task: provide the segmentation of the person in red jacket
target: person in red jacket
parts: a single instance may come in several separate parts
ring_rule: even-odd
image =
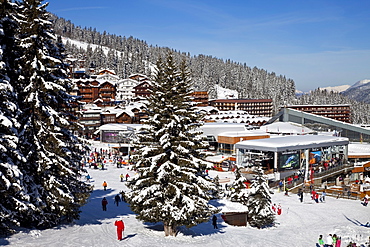
[[[124,231],[124,223],[122,219],[122,218],[121,216],[120,220],[116,220],[115,223],[116,228],[117,226],[117,234],[118,240],[122,240],[122,236]]]

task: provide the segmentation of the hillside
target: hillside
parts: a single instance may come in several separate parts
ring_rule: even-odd
[[[215,85],[232,90],[237,91],[239,98],[263,99],[265,98],[272,99],[274,103],[273,110],[277,113],[279,106],[285,103],[289,103],[295,98],[295,84],[293,80],[266,70],[255,67],[251,68],[245,64],[237,63],[230,60],[223,60],[212,56],[200,54],[194,56],[189,53],[177,51],[167,47],[161,47],[149,45],[144,41],[136,39],[132,37],[125,37],[104,33],[100,33],[91,28],[81,28],[62,18],[55,17],[54,26],[55,33],[63,37],[66,42],[65,46],[68,54],[80,59],[84,59],[86,68],[92,66],[99,68],[108,68],[114,70],[122,78],[126,78],[131,74],[138,73],[150,76],[152,64],[155,64],[159,57],[164,57],[168,52],[172,52],[177,62],[185,59],[191,72],[194,90],[205,90],[209,92],[210,98],[217,98]]]
[[[343,95],[355,100],[367,103],[370,103],[370,81],[369,79],[365,79],[357,82],[342,93],[342,95]]]

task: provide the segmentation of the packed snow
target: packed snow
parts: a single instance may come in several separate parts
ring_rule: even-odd
[[[276,224],[273,228],[260,229],[232,226],[225,223],[220,216],[222,212],[240,211],[244,212],[246,208],[236,203],[232,203],[225,199],[210,201],[222,211],[217,216],[218,229],[213,228],[211,219],[207,222],[189,229],[181,227],[177,237],[164,237],[163,226],[159,223],[155,224],[138,221],[126,202],[120,202],[118,206],[114,204],[114,197],[121,191],[127,191],[126,181],[121,182],[119,174],[134,176],[135,172],[127,166],[120,168],[108,161],[103,170],[86,168],[91,177],[90,183],[94,185],[94,190],[87,204],[81,208],[81,218],[74,223],[44,230],[24,230],[7,238],[0,239],[0,245],[17,246],[56,246],[138,246],[142,247],[165,246],[210,246],[214,247],[225,246],[249,246],[253,247],[264,246],[314,246],[318,241],[319,235],[323,235],[324,242],[328,234],[336,234],[342,238],[342,246],[347,246],[350,241],[355,242],[359,245],[369,241],[370,233],[370,206],[366,207],[362,205],[361,201],[330,197],[326,197],[325,202],[316,203],[312,201],[309,194],[304,195],[303,204],[295,193],[288,196],[276,190],[272,196],[272,202],[282,207],[282,215],[276,215]],[[125,224],[124,239],[118,242],[114,222],[122,216]],[[217,174],[221,181],[234,181],[234,172],[223,172],[209,171],[209,176],[214,178]],[[101,201],[104,196],[108,199],[107,211],[102,211]],[[95,142],[97,148],[109,149],[107,145]],[[109,184],[105,192],[102,184],[105,180]]]

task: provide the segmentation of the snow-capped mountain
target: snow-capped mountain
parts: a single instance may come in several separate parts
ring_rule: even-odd
[[[370,79],[365,79],[357,82],[346,90],[347,91],[342,92],[342,94],[352,99],[363,102],[370,103]]]
[[[341,86],[336,86],[330,87],[332,86],[319,88],[322,90],[326,90],[330,92],[331,91],[341,93],[339,92],[343,92],[345,91],[352,86],[349,85],[339,85]]]
[[[366,85],[370,87],[370,79],[363,79],[365,80],[361,80],[357,82],[348,89],[351,89],[356,88],[364,86],[366,86]]]

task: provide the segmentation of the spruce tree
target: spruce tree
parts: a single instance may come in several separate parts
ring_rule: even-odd
[[[22,53],[18,65],[20,73],[18,92],[18,104],[21,110],[21,114],[18,118],[21,125],[20,133],[21,151],[27,160],[21,167],[24,176],[25,188],[34,207],[23,215],[21,225],[25,226],[46,227],[53,226],[62,222],[69,222],[79,217],[79,209],[85,202],[92,188],[79,180],[81,174],[80,163],[84,149],[81,140],[73,135],[74,123],[68,120],[67,113],[64,108],[68,108],[68,104],[76,100],[67,93],[69,87],[65,67],[62,60],[61,49],[55,45],[56,38],[53,33],[46,8],[47,4],[43,4],[38,0],[24,0],[22,13],[23,17],[19,36]]]
[[[247,179],[243,176],[242,176],[240,172],[240,168],[237,168],[235,171],[235,176],[236,176],[235,180],[230,187],[231,187],[230,191],[228,193],[228,197],[231,201],[240,203],[247,206],[248,202],[249,193],[249,189],[247,189],[246,185]]]
[[[140,142],[143,146],[137,151],[136,160],[136,167],[138,174],[130,186],[132,190],[128,196],[131,209],[137,214],[137,218],[146,222],[163,222],[166,236],[176,236],[178,226],[192,227],[200,223],[208,221],[211,215],[217,212],[216,208],[208,204],[211,190],[215,190],[214,184],[199,175],[205,170],[206,164],[201,157],[201,150],[206,145],[199,133],[195,130],[199,125],[202,116],[197,113],[193,104],[190,99],[191,87],[189,74],[184,60],[178,67],[174,62],[170,53],[164,63],[160,58],[157,63],[157,71],[154,81],[151,85],[151,95],[148,99],[147,107],[149,114],[148,127],[145,134],[139,135]]]
[[[19,151],[19,146],[18,133],[19,123],[16,118],[20,113],[16,100],[17,94],[14,88],[17,76],[17,71],[13,68],[18,55],[16,34],[19,27],[18,19],[19,5],[9,0],[0,0],[0,81],[0,199],[0,235],[14,232],[15,227],[19,226],[19,212],[27,211],[30,205],[27,201],[27,195],[23,189],[23,177],[22,172],[19,168],[20,163],[24,162],[24,158]]]
[[[270,193],[271,195],[270,189],[267,183],[262,167],[260,166],[255,168],[256,175],[255,173],[255,178],[252,182],[247,204],[248,210],[248,215],[247,219],[250,225],[253,227],[261,228],[271,226],[273,225],[275,217],[271,207],[271,198]]]

